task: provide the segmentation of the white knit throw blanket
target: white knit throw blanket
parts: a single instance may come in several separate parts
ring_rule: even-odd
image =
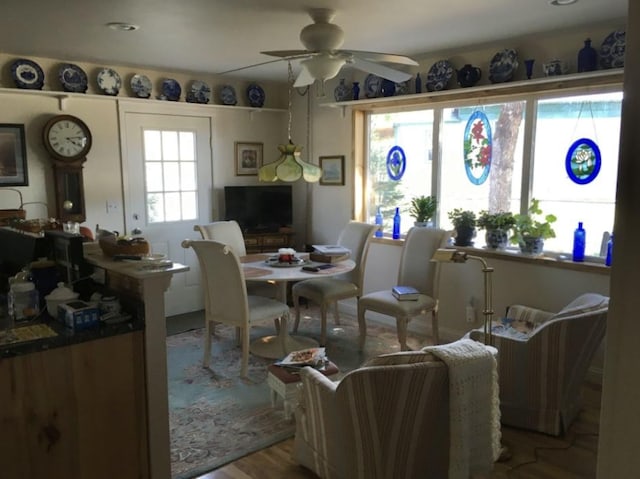
[[[423,348],[438,357],[447,364],[449,376],[450,406],[450,436],[449,479],[467,479],[474,474],[489,473],[500,453],[500,422],[497,364],[494,354],[481,343],[468,339],[461,339],[453,343]]]

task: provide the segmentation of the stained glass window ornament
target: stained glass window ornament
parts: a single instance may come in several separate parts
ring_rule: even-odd
[[[483,184],[488,177],[491,168],[492,150],[492,134],[490,122],[484,112],[477,110],[470,115],[465,128],[463,142],[465,171],[468,179],[472,184],[479,185]]]
[[[403,176],[405,172],[407,159],[404,150],[398,145],[391,147],[387,155],[386,164],[387,173],[390,179],[396,181],[400,180]]]

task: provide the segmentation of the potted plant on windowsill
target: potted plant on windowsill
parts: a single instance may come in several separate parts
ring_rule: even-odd
[[[410,216],[414,218],[415,221],[414,226],[429,226],[430,223],[437,209],[437,199],[433,196],[420,196],[412,198],[409,212]]]
[[[476,216],[475,212],[468,210],[463,210],[460,208],[456,208],[449,212],[447,217],[451,220],[456,232],[454,243],[457,246],[473,246],[473,239],[476,235]]]
[[[478,227],[485,230],[485,238],[487,247],[493,249],[504,249],[508,245],[509,239],[509,231],[515,226],[515,216],[510,212],[498,212],[492,213],[485,210],[480,212],[477,222]]]
[[[552,214],[544,215],[539,206],[539,200],[533,198],[526,214],[518,214],[514,215],[516,223],[513,229],[513,234],[510,240],[513,244],[518,244],[522,253],[531,254],[542,254],[544,246],[544,239],[555,238],[555,232],[551,225],[557,220],[556,216]]]

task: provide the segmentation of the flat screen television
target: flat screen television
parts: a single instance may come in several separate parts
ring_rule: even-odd
[[[293,222],[292,205],[292,187],[288,185],[262,185],[260,186],[228,186],[224,187],[225,203],[225,220],[236,220],[244,233],[256,233],[277,232],[282,226],[291,226]]]

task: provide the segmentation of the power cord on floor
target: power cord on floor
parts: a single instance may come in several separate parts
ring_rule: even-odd
[[[569,444],[565,446],[555,447],[546,446],[542,446],[534,447],[534,460],[528,461],[515,465],[511,467],[507,471],[507,477],[511,477],[512,473],[524,467],[525,466],[537,463],[540,459],[538,455],[539,451],[560,451],[567,450],[574,446],[578,438],[593,436],[591,437],[597,437],[600,435],[597,433],[576,433]]]

